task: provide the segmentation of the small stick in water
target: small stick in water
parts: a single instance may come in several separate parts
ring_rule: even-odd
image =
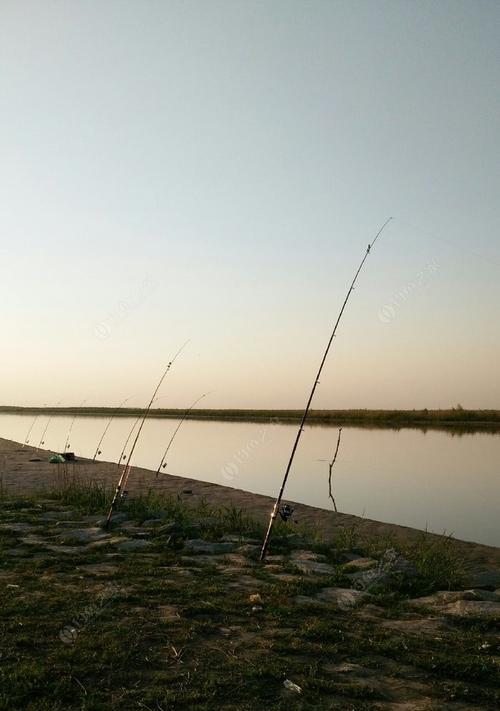
[[[337,512],[337,508],[335,500],[332,493],[332,488],[331,484],[332,478],[332,472],[338,453],[340,444],[342,428],[341,426],[338,431],[338,437],[335,451],[334,456],[332,460],[329,464],[329,478],[328,482],[329,488],[329,498],[332,500],[335,512]]]

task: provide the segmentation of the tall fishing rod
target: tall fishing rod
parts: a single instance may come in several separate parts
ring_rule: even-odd
[[[115,409],[108,421],[100,438],[95,451],[92,461],[95,462],[97,456],[103,453],[100,448],[106,434],[112,422],[117,414],[127,401],[131,399],[131,395],[121,402],[119,406]]]
[[[159,465],[156,471],[156,477],[158,477],[161,468],[165,468],[166,464],[165,459],[176,436],[183,423],[188,417],[190,413],[196,404],[210,393],[205,393],[195,400],[192,404],[185,412],[183,416],[179,422],[170,439]]]
[[[54,416],[52,413],[49,417],[47,422],[40,439],[38,446],[38,448],[42,448],[40,447],[45,444],[45,436],[49,426]],[[61,402],[60,400],[57,404],[56,402],[56,408]]]
[[[104,526],[104,528],[109,528],[112,518],[115,507],[116,508],[118,500],[124,486],[128,480],[128,474],[130,467],[130,462],[145,422],[148,416],[159,389],[171,367],[188,342],[187,340],[177,352],[172,360],[168,364],[159,381],[155,389],[141,421],[130,451],[128,458],[118,482]]]
[[[71,421],[68,431],[64,447],[62,454],[65,455],[67,450],[70,446],[70,442],[69,442],[74,423],[77,417],[78,413],[75,413]],[[85,404],[86,400],[85,398],[81,403],[78,409],[79,409]]]
[[[368,246],[364,256],[355,274],[339,313],[322,359],[309,396],[298,430],[292,449],[281,487],[272,510],[268,527],[264,541],[261,550],[260,559],[261,563],[265,558],[273,526],[276,519],[284,491],[295,455],[304,427],[315,392],[325,363],[338,327],[358,277],[371,250],[379,236],[393,217],[389,217],[376,234],[372,242]]]
[[[37,420],[39,416],[38,413],[34,418],[28,430],[21,448],[22,449],[24,448],[26,444],[29,444],[29,437]]]

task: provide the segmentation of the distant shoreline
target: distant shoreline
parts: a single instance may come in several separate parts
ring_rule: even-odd
[[[500,410],[469,410],[458,408],[437,410],[378,410],[360,409],[338,410],[311,410],[307,421],[309,425],[339,426],[344,425],[390,428],[414,427],[421,428],[437,428],[471,430],[500,431]],[[303,410],[265,409],[193,409],[189,414],[189,419],[240,422],[270,422],[292,424],[300,422]],[[38,407],[0,406],[0,414],[24,414],[63,416],[73,415],[95,417],[137,417],[144,413],[143,408],[122,408],[118,411],[112,407]],[[185,413],[185,409],[157,409],[151,409],[149,417],[157,418],[178,419]]]

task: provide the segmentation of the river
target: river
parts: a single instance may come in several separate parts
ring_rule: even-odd
[[[452,535],[460,539],[500,546],[500,434],[447,432],[434,430],[344,427],[332,478],[333,490],[339,511],[378,520]],[[181,427],[169,453],[166,472],[273,496],[277,494],[297,429],[297,425],[186,420]],[[337,427],[313,425],[305,429],[286,491],[286,499],[324,508],[332,508],[328,495],[328,461],[333,458],[338,432]],[[171,419],[150,419],[146,423],[132,463],[155,470],[178,421]],[[81,456],[92,457],[107,420],[100,417],[80,417],[75,420],[70,437],[70,449]],[[113,421],[103,442],[101,459],[117,461],[134,418],[120,417]],[[0,418],[0,437],[23,442],[34,417],[29,415],[2,414]],[[63,451],[72,417],[57,416],[51,420],[45,436],[45,449]],[[31,445],[37,446],[49,418],[44,414],[36,420],[29,438]]]

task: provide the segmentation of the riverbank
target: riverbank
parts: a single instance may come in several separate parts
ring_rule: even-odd
[[[89,459],[78,458],[78,462],[59,465],[49,463],[50,452],[0,438],[0,485],[7,494],[27,495],[57,485],[65,466],[69,476],[80,481],[91,481],[110,489],[115,486],[117,478],[117,464],[108,462],[93,462]],[[153,471],[139,467],[133,467],[129,479],[128,490],[131,497],[152,491],[197,505],[203,500],[216,507],[230,506],[242,510],[265,526],[274,502],[271,497],[221,485],[168,474],[160,474],[158,478]],[[424,532],[409,527],[377,521],[288,501],[294,508],[294,519],[298,524],[290,523],[291,530],[298,525],[314,530],[318,536],[327,541],[334,540],[341,533],[351,531],[365,539],[383,538],[405,546],[418,545]],[[453,539],[453,549],[465,559],[472,570],[477,571],[500,568],[500,548]],[[444,538],[435,534],[427,534],[430,541]]]
[[[425,409],[415,410],[376,410],[360,409],[338,410],[310,410],[308,417],[308,424],[340,426],[345,425],[397,428],[409,427],[494,432],[500,431],[500,410],[469,410],[458,407],[450,409],[432,410]],[[235,409],[204,409],[198,408],[190,411],[188,418],[202,420],[275,423],[299,423],[303,415],[303,410]],[[144,414],[144,409],[138,408],[86,407],[32,407],[0,406],[0,414],[39,415],[93,417],[137,417]],[[185,410],[155,408],[150,411],[149,417],[179,419],[185,414]]]
[[[257,561],[264,525],[226,499],[219,508],[184,485],[175,496],[153,491],[125,499],[109,531],[103,528],[103,514],[109,501],[107,490],[84,474],[96,475],[99,468],[80,462],[55,470],[53,481],[43,492],[24,494],[2,492],[0,511],[0,637],[3,641],[0,699],[0,711],[40,711],[130,709],[245,709],[334,709],[338,711],[421,711],[438,708],[444,711],[475,711],[499,708],[500,597],[499,576],[487,571],[469,582],[456,546],[441,537],[421,536],[416,546],[398,546],[384,537],[361,539],[352,528],[339,527],[336,537],[328,542],[318,541],[315,529],[278,522],[265,565]],[[44,467],[46,454],[5,445],[3,466],[14,457],[20,467],[17,478],[29,484],[26,462]]]

